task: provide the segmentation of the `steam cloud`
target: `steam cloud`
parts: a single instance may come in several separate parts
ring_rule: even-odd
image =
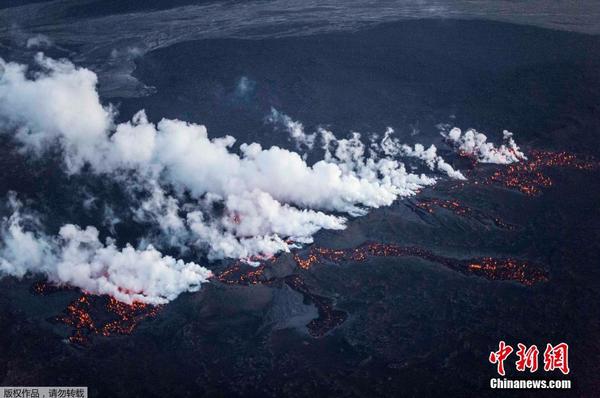
[[[175,298],[184,291],[196,291],[211,275],[211,271],[192,262],[187,263],[162,254],[150,245],[145,250],[137,250],[129,245],[119,250],[109,238],[105,245],[99,241],[97,228],[89,226],[83,229],[71,224],[62,226],[57,237],[49,237],[34,231],[25,229],[25,224],[39,224],[34,216],[21,216],[21,205],[13,195],[10,199],[13,213],[10,217],[3,219],[0,225],[0,234],[2,241],[0,248],[0,272],[22,278],[27,272],[43,273],[51,282],[75,286],[94,294],[108,294],[125,303],[140,302],[157,305],[165,303]]]
[[[459,151],[469,156],[473,157],[479,162],[484,163],[507,164],[518,162],[527,158],[514,141],[512,132],[504,130],[503,135],[504,143],[500,147],[496,147],[493,143],[487,142],[487,136],[473,129],[469,129],[463,134],[461,130],[455,127],[446,133],[442,131],[442,135]]]
[[[410,157],[414,157],[423,160],[430,170],[434,170],[436,169],[447,174],[450,178],[462,180],[467,180],[460,171],[456,170],[441,157],[437,153],[437,148],[433,144],[427,149],[421,144],[415,144],[413,148],[405,144],[401,144],[397,138],[392,137],[394,130],[388,127],[379,146],[386,156],[394,156],[400,154]]]
[[[271,114],[267,117],[267,121],[274,124],[278,124],[284,127],[288,133],[290,137],[295,143],[298,150],[305,148],[312,151],[315,142],[316,134],[306,134],[302,123],[295,121],[287,115],[280,112],[276,108],[271,108]]]
[[[53,42],[52,41],[48,36],[41,34],[37,34],[27,39],[26,44],[27,49],[34,48],[43,48],[52,46]]]
[[[307,135],[302,124],[273,109],[268,120],[285,128],[299,148],[312,150],[317,139],[321,139],[324,158],[310,166],[300,154],[275,146],[264,148],[258,143],[242,144],[234,151],[235,138],[229,136],[210,138],[204,126],[174,119],[162,119],[156,124],[149,121],[143,109],[135,114],[130,121],[116,125],[114,108],[101,104],[96,88],[97,75],[65,60],[55,61],[40,54],[35,58],[39,71],[28,74],[28,67],[0,59],[0,128],[15,132],[14,137],[24,151],[42,155],[47,149],[58,145],[63,153],[67,173],[77,173],[87,164],[93,172],[121,180],[128,177],[127,188],[132,198],[134,219],[158,226],[164,244],[170,247],[198,247],[206,250],[209,258],[247,258],[287,251],[296,243],[312,243],[312,237],[319,229],[343,229],[347,219],[342,215],[363,216],[369,209],[389,205],[399,197],[414,195],[420,188],[436,183],[434,177],[409,173],[397,156],[419,158],[429,169],[441,171],[452,178],[465,179],[438,155],[436,147],[401,145],[389,129],[382,140],[367,147],[356,132],[349,138],[339,139],[330,131],[322,129]],[[210,276],[209,271],[194,263],[187,263],[165,256],[147,242],[141,242],[138,250],[130,245],[120,249],[111,241],[100,243],[95,227],[83,229],[70,224],[62,227],[57,237],[51,238],[22,229],[22,217],[18,210],[4,222],[0,272],[21,277],[28,271],[45,273],[52,281],[70,284],[95,293],[106,293],[126,302],[137,300],[150,303],[161,303],[172,299],[182,292],[194,290]],[[467,132],[464,137],[452,130],[446,137],[465,151],[470,150],[483,161],[495,158],[517,161],[522,155],[510,137],[509,146],[496,148],[477,135]],[[219,213],[214,210],[217,204],[224,208]]]

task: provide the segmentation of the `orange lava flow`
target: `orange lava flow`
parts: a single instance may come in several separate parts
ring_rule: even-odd
[[[436,255],[427,250],[416,247],[405,247],[389,244],[372,243],[349,249],[332,249],[313,247],[305,257],[295,254],[294,258],[299,268],[308,269],[316,264],[329,262],[338,263],[345,261],[363,261],[370,257],[394,257],[409,256],[422,258],[442,265],[465,274],[472,274],[492,280],[513,280],[527,286],[540,282],[546,281],[548,277],[545,271],[540,267],[530,262],[508,258],[498,259],[487,257],[463,260]]]
[[[348,316],[346,312],[335,309],[332,300],[328,298],[312,293],[308,288],[300,275],[292,275],[286,278],[286,284],[303,295],[307,299],[314,304],[318,311],[319,316],[315,319],[311,320],[306,326],[310,335],[314,337],[321,337],[331,330],[345,322]]]
[[[319,316],[315,319],[311,320],[306,326],[310,335],[314,337],[322,337],[330,331],[344,322],[347,318],[347,313],[334,308],[333,301],[329,298],[314,294],[306,285],[301,275],[293,274],[283,278],[285,284],[301,294],[317,308]],[[269,284],[275,280],[275,278],[267,278],[265,274],[266,266],[265,261],[274,261],[274,257],[262,259],[261,265],[254,267],[250,266],[247,262],[239,261],[234,264],[216,276],[216,279],[223,283],[231,285],[244,285]],[[258,259],[251,259],[254,261]]]
[[[220,282],[228,284],[249,285],[263,282],[263,277],[266,265],[262,264],[257,267],[253,267],[247,264],[238,262],[233,265],[218,275],[217,278]]]
[[[474,274],[485,277],[489,279],[506,280],[515,280],[520,282],[525,285],[530,286],[537,282],[547,280],[545,273],[535,270],[530,269],[530,263],[520,261],[511,258],[505,259],[496,259],[489,257],[485,257],[477,260],[471,260],[468,265],[468,270]]]
[[[75,290],[72,287],[64,285],[58,285],[46,282],[47,281],[40,281],[33,284],[31,288],[32,292],[37,295],[48,295],[57,292],[62,291]]]
[[[474,219],[483,224],[488,224],[489,221],[499,228],[509,230],[513,230],[517,228],[517,226],[507,223],[498,217],[487,214],[477,209],[469,207],[456,200],[448,200],[437,198],[421,198],[414,205],[415,207],[428,213],[433,214],[436,207],[442,208],[452,212],[456,215],[462,217],[469,217]]]
[[[456,200],[448,200],[433,198],[427,199],[422,199],[418,201],[415,205],[419,208],[429,213],[433,213],[435,206],[443,208],[449,210],[458,215],[463,216],[469,215],[472,213],[472,209],[462,204]]]
[[[63,315],[57,317],[58,321],[73,327],[74,331],[69,339],[72,343],[81,344],[87,343],[92,335],[110,336],[115,334],[124,335],[131,334],[141,321],[147,318],[156,316],[161,307],[137,302],[130,305],[121,302],[112,297],[102,296],[95,296],[85,293],[81,297],[69,304]]]
[[[542,188],[550,187],[553,183],[551,178],[544,174],[543,169],[553,167],[564,167],[573,168],[579,170],[592,170],[598,168],[599,162],[589,159],[585,160],[579,159],[576,155],[565,152],[535,151],[531,151],[528,161],[511,164],[504,168],[496,171],[483,182],[487,184],[500,184],[508,188],[516,189],[528,196],[534,196],[539,194]]]
[[[266,268],[265,264],[276,260],[276,256],[271,255],[269,256],[253,256],[247,259],[241,260],[238,261],[222,272],[215,277],[221,282],[228,284],[248,285],[261,283],[265,281],[264,273]],[[248,263],[253,263],[251,262],[260,263],[258,266],[253,266]]]

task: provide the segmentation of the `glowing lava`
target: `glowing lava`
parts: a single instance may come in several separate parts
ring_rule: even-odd
[[[49,283],[45,281],[40,281],[32,284],[31,290],[34,294],[43,296],[51,294],[57,292],[61,291],[76,290],[70,286],[62,285],[61,286]]]
[[[546,272],[540,267],[530,262],[513,259],[496,259],[489,257],[462,260],[437,255],[427,250],[416,247],[405,247],[389,244],[372,243],[349,249],[332,249],[313,247],[305,257],[295,254],[294,258],[299,268],[308,269],[318,263],[332,262],[337,263],[348,261],[363,261],[370,257],[418,257],[447,267],[464,274],[472,274],[492,280],[512,280],[528,286],[548,279]]]
[[[444,208],[451,211],[455,214],[462,216],[469,215],[472,213],[472,209],[466,206],[462,205],[459,201],[455,200],[446,200],[434,198],[427,199],[423,199],[419,200],[416,206],[430,213],[434,212],[433,208],[436,206],[439,207]]]
[[[528,286],[547,280],[548,276],[544,269],[530,262],[509,258],[497,258],[488,257],[469,259],[458,259],[440,256],[419,247],[404,247],[391,244],[369,243],[356,248],[342,249],[331,249],[312,246],[305,255],[295,253],[293,257],[298,267],[304,271],[319,263],[339,263],[347,261],[363,262],[370,257],[418,257],[444,266],[464,274],[472,274],[492,280],[512,280]],[[111,297],[83,294],[80,298],[72,302],[57,320],[73,327],[74,331],[69,341],[83,345],[93,335],[107,336],[132,333],[142,320],[155,316],[160,308],[141,303],[124,304]],[[532,151],[529,155],[529,160],[509,165],[486,177],[471,177],[474,184],[499,184],[531,196],[539,194],[542,188],[552,186],[552,180],[542,172],[547,167],[568,167],[580,170],[592,170],[598,168],[599,163],[591,160],[581,160],[575,155],[563,152]],[[319,337],[344,322],[347,317],[345,312],[334,309],[331,299],[311,293],[300,275],[295,274],[284,278],[286,284],[302,294],[316,306],[320,316],[306,325],[311,335]],[[248,285],[274,282],[265,277],[266,263],[275,259],[258,257],[237,262],[216,277],[220,282],[228,284]],[[456,200],[431,198],[420,200],[415,206],[422,211],[433,213],[435,207],[443,208],[459,216],[475,218],[479,220],[490,219],[499,227],[513,229],[511,225],[506,224],[496,217],[491,217]],[[43,295],[67,288],[57,287],[44,283],[37,283],[32,288],[35,293]],[[233,215],[233,222],[239,222],[239,216]],[[255,267],[251,266],[252,261],[259,264]]]
[[[517,228],[516,226],[505,222],[498,217],[487,214],[477,209],[469,207],[456,200],[448,200],[436,198],[424,198],[417,201],[414,206],[430,214],[433,214],[436,207],[442,208],[452,212],[454,214],[461,217],[469,217],[474,219],[483,224],[487,224],[486,221],[490,220],[496,227],[509,230],[513,230]]]
[[[500,184],[508,188],[515,189],[529,196],[534,196],[539,194],[542,188],[550,187],[553,183],[551,178],[544,174],[543,169],[553,167],[564,167],[573,168],[579,170],[592,170],[598,168],[598,162],[590,159],[584,160],[579,159],[576,155],[565,152],[531,151],[528,161],[511,164],[506,167],[496,171],[482,182],[488,184]]]
[[[115,334],[124,335],[131,334],[141,321],[147,318],[156,316],[160,307],[141,303],[125,304],[111,297],[103,296],[95,296],[84,293],[81,297],[71,303],[66,309],[64,314],[57,317],[58,321],[73,327],[74,331],[69,339],[72,343],[85,344],[92,335],[110,336]]]
[[[547,275],[544,269],[530,262],[507,258],[496,259],[489,257],[462,260],[437,255],[427,250],[416,247],[405,247],[389,244],[372,243],[349,249],[331,249],[312,246],[304,256],[297,253],[293,255],[294,260],[300,269],[307,270],[319,263],[339,263],[349,261],[363,262],[370,257],[418,257],[437,263],[464,274],[470,274],[493,280],[512,280],[527,286],[547,280]],[[316,337],[321,337],[344,322],[348,316],[346,312],[336,309],[332,299],[316,294],[309,289],[301,274],[295,273],[284,278],[285,283],[294,290],[300,293],[317,308],[319,316],[309,322],[306,326],[311,336]],[[275,281],[265,277],[266,264],[262,263],[256,268],[242,262],[237,262],[217,276],[218,281],[228,284],[247,285],[260,283],[269,284]]]
[[[237,262],[236,263],[218,275],[217,278],[220,282],[227,284],[246,285],[256,284],[264,282],[264,278],[265,264],[261,264],[256,267],[251,266],[245,263]]]
[[[335,309],[331,299],[312,293],[308,288],[300,275],[292,275],[287,277],[285,281],[288,286],[302,294],[304,298],[309,300],[317,308],[319,316],[315,319],[311,320],[306,326],[311,336],[316,337],[321,337],[331,330],[340,325],[347,319],[348,315],[346,312]]]

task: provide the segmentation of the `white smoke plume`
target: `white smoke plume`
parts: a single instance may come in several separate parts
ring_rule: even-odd
[[[139,221],[158,224],[163,239],[168,247],[177,247],[184,252],[189,245],[206,249],[209,259],[234,258],[247,258],[257,255],[269,255],[282,251],[289,251],[292,242],[303,243],[311,243],[313,234],[322,229],[345,229],[346,218],[308,209],[301,210],[286,204],[280,203],[264,192],[257,190],[239,195],[229,195],[225,201],[217,195],[209,194],[191,203],[181,203],[178,199],[167,194],[156,182],[150,181],[145,187],[151,194],[136,207],[134,214]],[[212,209],[216,203],[223,203],[225,209],[222,215],[215,215]]]
[[[325,152],[324,159],[310,165],[298,153],[274,146],[265,149],[258,143],[242,144],[234,151],[235,138],[229,136],[210,138],[204,125],[164,118],[157,123],[150,122],[142,109],[129,122],[115,124],[113,107],[102,105],[96,90],[97,75],[66,60],[56,61],[38,54],[35,59],[39,70],[30,74],[26,66],[0,60],[0,126],[6,131],[15,131],[14,138],[26,150],[40,155],[49,147],[58,146],[63,150],[67,173],[77,173],[86,165],[93,172],[122,181],[132,196],[132,212],[136,220],[154,225],[160,232],[161,242],[156,242],[148,235],[146,243],[163,243],[170,247],[198,247],[207,251],[209,258],[246,258],[286,251],[296,243],[309,243],[319,229],[345,229],[346,218],[339,214],[361,216],[370,209],[389,205],[400,197],[414,195],[421,189],[436,182],[436,178],[409,173],[395,155],[419,158],[431,169],[439,170],[454,178],[465,178],[437,155],[436,148],[402,146],[388,135],[377,150],[367,149],[358,133],[342,140],[323,128],[319,130]],[[137,251],[131,245],[119,250],[113,242],[100,243],[96,228],[81,229],[72,225],[63,226],[58,237],[50,239],[22,229],[18,215],[6,220],[2,270],[13,275],[37,270],[56,282],[72,284],[93,292],[110,294],[124,301],[165,302],[180,292],[193,289],[208,277],[208,271],[194,263],[184,263],[162,255],[152,247]],[[310,149],[316,140],[316,134],[306,134],[302,125],[273,109],[273,121],[284,125],[293,139]],[[31,259],[20,260],[15,254],[28,247]],[[109,224],[117,219],[113,212],[108,212]]]
[[[318,210],[345,212],[353,215],[364,213],[364,208],[390,205],[399,196],[414,194],[415,190],[431,183],[431,179],[407,173],[401,163],[387,159],[377,160],[355,157],[349,161],[340,151],[345,141],[340,140],[337,154],[310,166],[296,153],[275,146],[264,150],[258,143],[240,145],[240,155],[230,149],[236,140],[232,136],[210,139],[204,126],[177,120],[163,119],[156,125],[150,122],[143,111],[138,112],[130,122],[114,125],[112,108],[102,105],[95,90],[96,76],[88,70],[75,67],[67,61],[53,61],[39,54],[35,59],[43,70],[32,79],[27,79],[25,66],[2,61],[3,73],[0,83],[0,117],[7,123],[18,128],[17,139],[27,147],[39,150],[53,143],[59,143],[64,149],[69,172],[75,172],[87,162],[96,172],[107,173],[123,170],[133,170],[143,175],[160,176],[161,183],[168,183],[178,191],[188,191],[194,198],[200,198],[209,193],[228,203],[239,203],[235,199],[261,193],[278,203],[277,207],[267,208],[254,199],[254,209],[245,213],[263,217],[265,212],[281,208],[300,216],[306,212],[293,206]],[[330,221],[318,222],[320,228],[330,225]]]
[[[448,132],[441,132],[442,136],[457,150],[465,155],[474,157],[479,162],[484,163],[507,164],[518,162],[527,158],[514,141],[512,133],[506,130],[503,131],[503,137],[504,143],[497,148],[493,143],[487,142],[487,136],[473,129],[469,129],[463,134],[460,128],[455,127]]]
[[[456,170],[441,157],[437,153],[437,147],[432,144],[427,150],[423,145],[418,143],[411,147],[405,144],[401,144],[397,138],[393,137],[394,129],[388,128],[384,134],[384,136],[378,146],[386,156],[404,155],[404,156],[417,158],[424,161],[424,162],[430,170],[438,170],[446,174],[451,178],[461,180],[467,180],[460,171]],[[373,145],[377,147],[377,143]]]
[[[9,196],[9,206],[13,210],[13,214],[9,217],[2,219],[0,226],[0,236],[2,240],[0,243],[0,274],[12,275],[21,278],[31,270],[47,275],[55,262],[54,243],[42,236],[37,235],[30,231],[25,231],[23,225],[26,223],[34,227],[39,227],[39,222],[37,218],[32,216],[22,216],[20,212],[21,204],[16,198],[16,194],[12,193]]]
[[[398,197],[411,196],[415,194],[423,187],[435,184],[436,179],[423,174],[419,175],[407,172],[404,164],[390,157],[379,157],[378,153],[371,151],[367,157],[367,151],[359,133],[353,133],[350,139],[337,139],[331,131],[321,128],[319,130],[322,139],[325,152],[325,161],[331,164],[336,164],[344,173],[355,175],[366,181],[373,182],[381,181],[394,187],[392,200]],[[357,208],[348,212],[352,215],[361,215],[367,212],[363,209]]]
[[[74,286],[93,294],[107,294],[126,303],[140,302],[154,305],[163,304],[174,299],[180,294],[187,291],[194,292],[212,276],[211,271],[192,262],[187,263],[162,254],[150,245],[142,250],[135,249],[130,244],[119,250],[110,238],[105,244],[100,242],[98,230],[90,226],[84,229],[71,224],[63,225],[57,237],[49,237],[34,230],[25,230],[25,223],[38,224],[34,216],[22,216],[21,205],[12,195],[11,200],[13,211],[11,216],[3,219],[0,225],[0,234],[2,241],[0,248],[0,274],[11,275],[21,278],[28,273],[44,274],[49,281],[62,285]]]
[[[113,116],[111,109],[101,105],[96,89],[97,77],[93,72],[83,68],[77,68],[67,60],[57,61],[44,57],[40,52],[34,59],[42,71],[34,73],[34,79],[28,79],[26,75],[27,70],[26,66],[14,63],[8,63],[0,58],[0,122],[7,127],[17,129],[16,139],[22,143],[26,149],[41,152],[50,145],[60,143],[64,148],[67,167],[72,171],[81,168],[86,160],[97,159],[98,150],[106,150],[102,146],[106,144],[106,133],[111,127]]]
[[[28,49],[35,48],[45,48],[50,47],[53,45],[53,41],[47,36],[42,34],[38,34],[28,38],[26,42],[26,46]]]
[[[312,150],[315,142],[316,134],[315,133],[309,134],[305,133],[304,127],[302,123],[295,121],[290,117],[274,108],[271,108],[271,112],[266,120],[270,123],[283,126],[296,146],[298,150],[306,149],[308,150]]]

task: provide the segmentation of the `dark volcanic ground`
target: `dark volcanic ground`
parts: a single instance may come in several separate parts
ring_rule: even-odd
[[[457,272],[432,262],[412,257],[373,257],[364,261],[318,264],[307,270],[297,268],[291,255],[283,255],[267,267],[273,281],[251,285],[231,285],[214,280],[197,293],[183,295],[140,324],[130,336],[92,337],[85,346],[64,342],[73,330],[54,320],[79,293],[69,290],[38,296],[30,289],[35,280],[0,280],[0,385],[88,385],[92,397],[171,396],[463,396],[598,396],[600,263],[600,179],[597,171],[558,167],[545,170],[554,183],[534,197],[496,185],[470,184],[460,188],[444,182],[420,196],[453,199],[516,227],[506,228],[439,208],[432,213],[415,212],[416,197],[351,221],[346,231],[318,233],[315,246],[347,249],[369,241],[420,247],[442,256],[460,259],[487,256],[528,260],[544,266],[550,280],[528,287],[512,281],[494,281]],[[435,143],[442,148],[435,124],[442,123],[481,129],[498,143],[501,129],[512,130],[523,148],[563,151],[600,158],[600,41],[599,37],[497,23],[449,21],[406,21],[359,32],[260,41],[212,40],[183,43],[147,54],[138,61],[136,77],[157,90],[155,95],[133,99],[117,99],[122,119],[145,107],[151,120],[170,116],[206,124],[211,135],[230,133],[241,141],[291,146],[285,135],[263,121],[272,106],[304,123],[308,131],[317,125],[327,125],[340,135],[350,130],[381,133],[386,126],[393,126],[407,142]],[[501,339],[512,345],[569,342],[572,391],[490,391],[489,380],[497,374],[487,358]],[[1,150],[0,188],[27,193],[52,213],[51,226],[67,221],[87,224],[95,217],[80,210],[80,188],[100,189],[97,181],[64,177],[56,171],[43,173],[4,144]],[[332,308],[344,314],[345,321],[321,337],[313,337],[306,326],[320,314],[313,298],[290,286],[288,275],[300,275],[310,294],[325,298]],[[121,240],[142,234],[134,227],[116,227]],[[251,81],[251,89],[242,95],[235,89],[242,76]],[[477,166],[470,181],[483,174],[505,166]],[[507,378],[517,378],[513,355],[507,364]],[[563,378],[561,374],[538,371],[532,378]],[[214,264],[215,270],[223,270],[228,264]]]

